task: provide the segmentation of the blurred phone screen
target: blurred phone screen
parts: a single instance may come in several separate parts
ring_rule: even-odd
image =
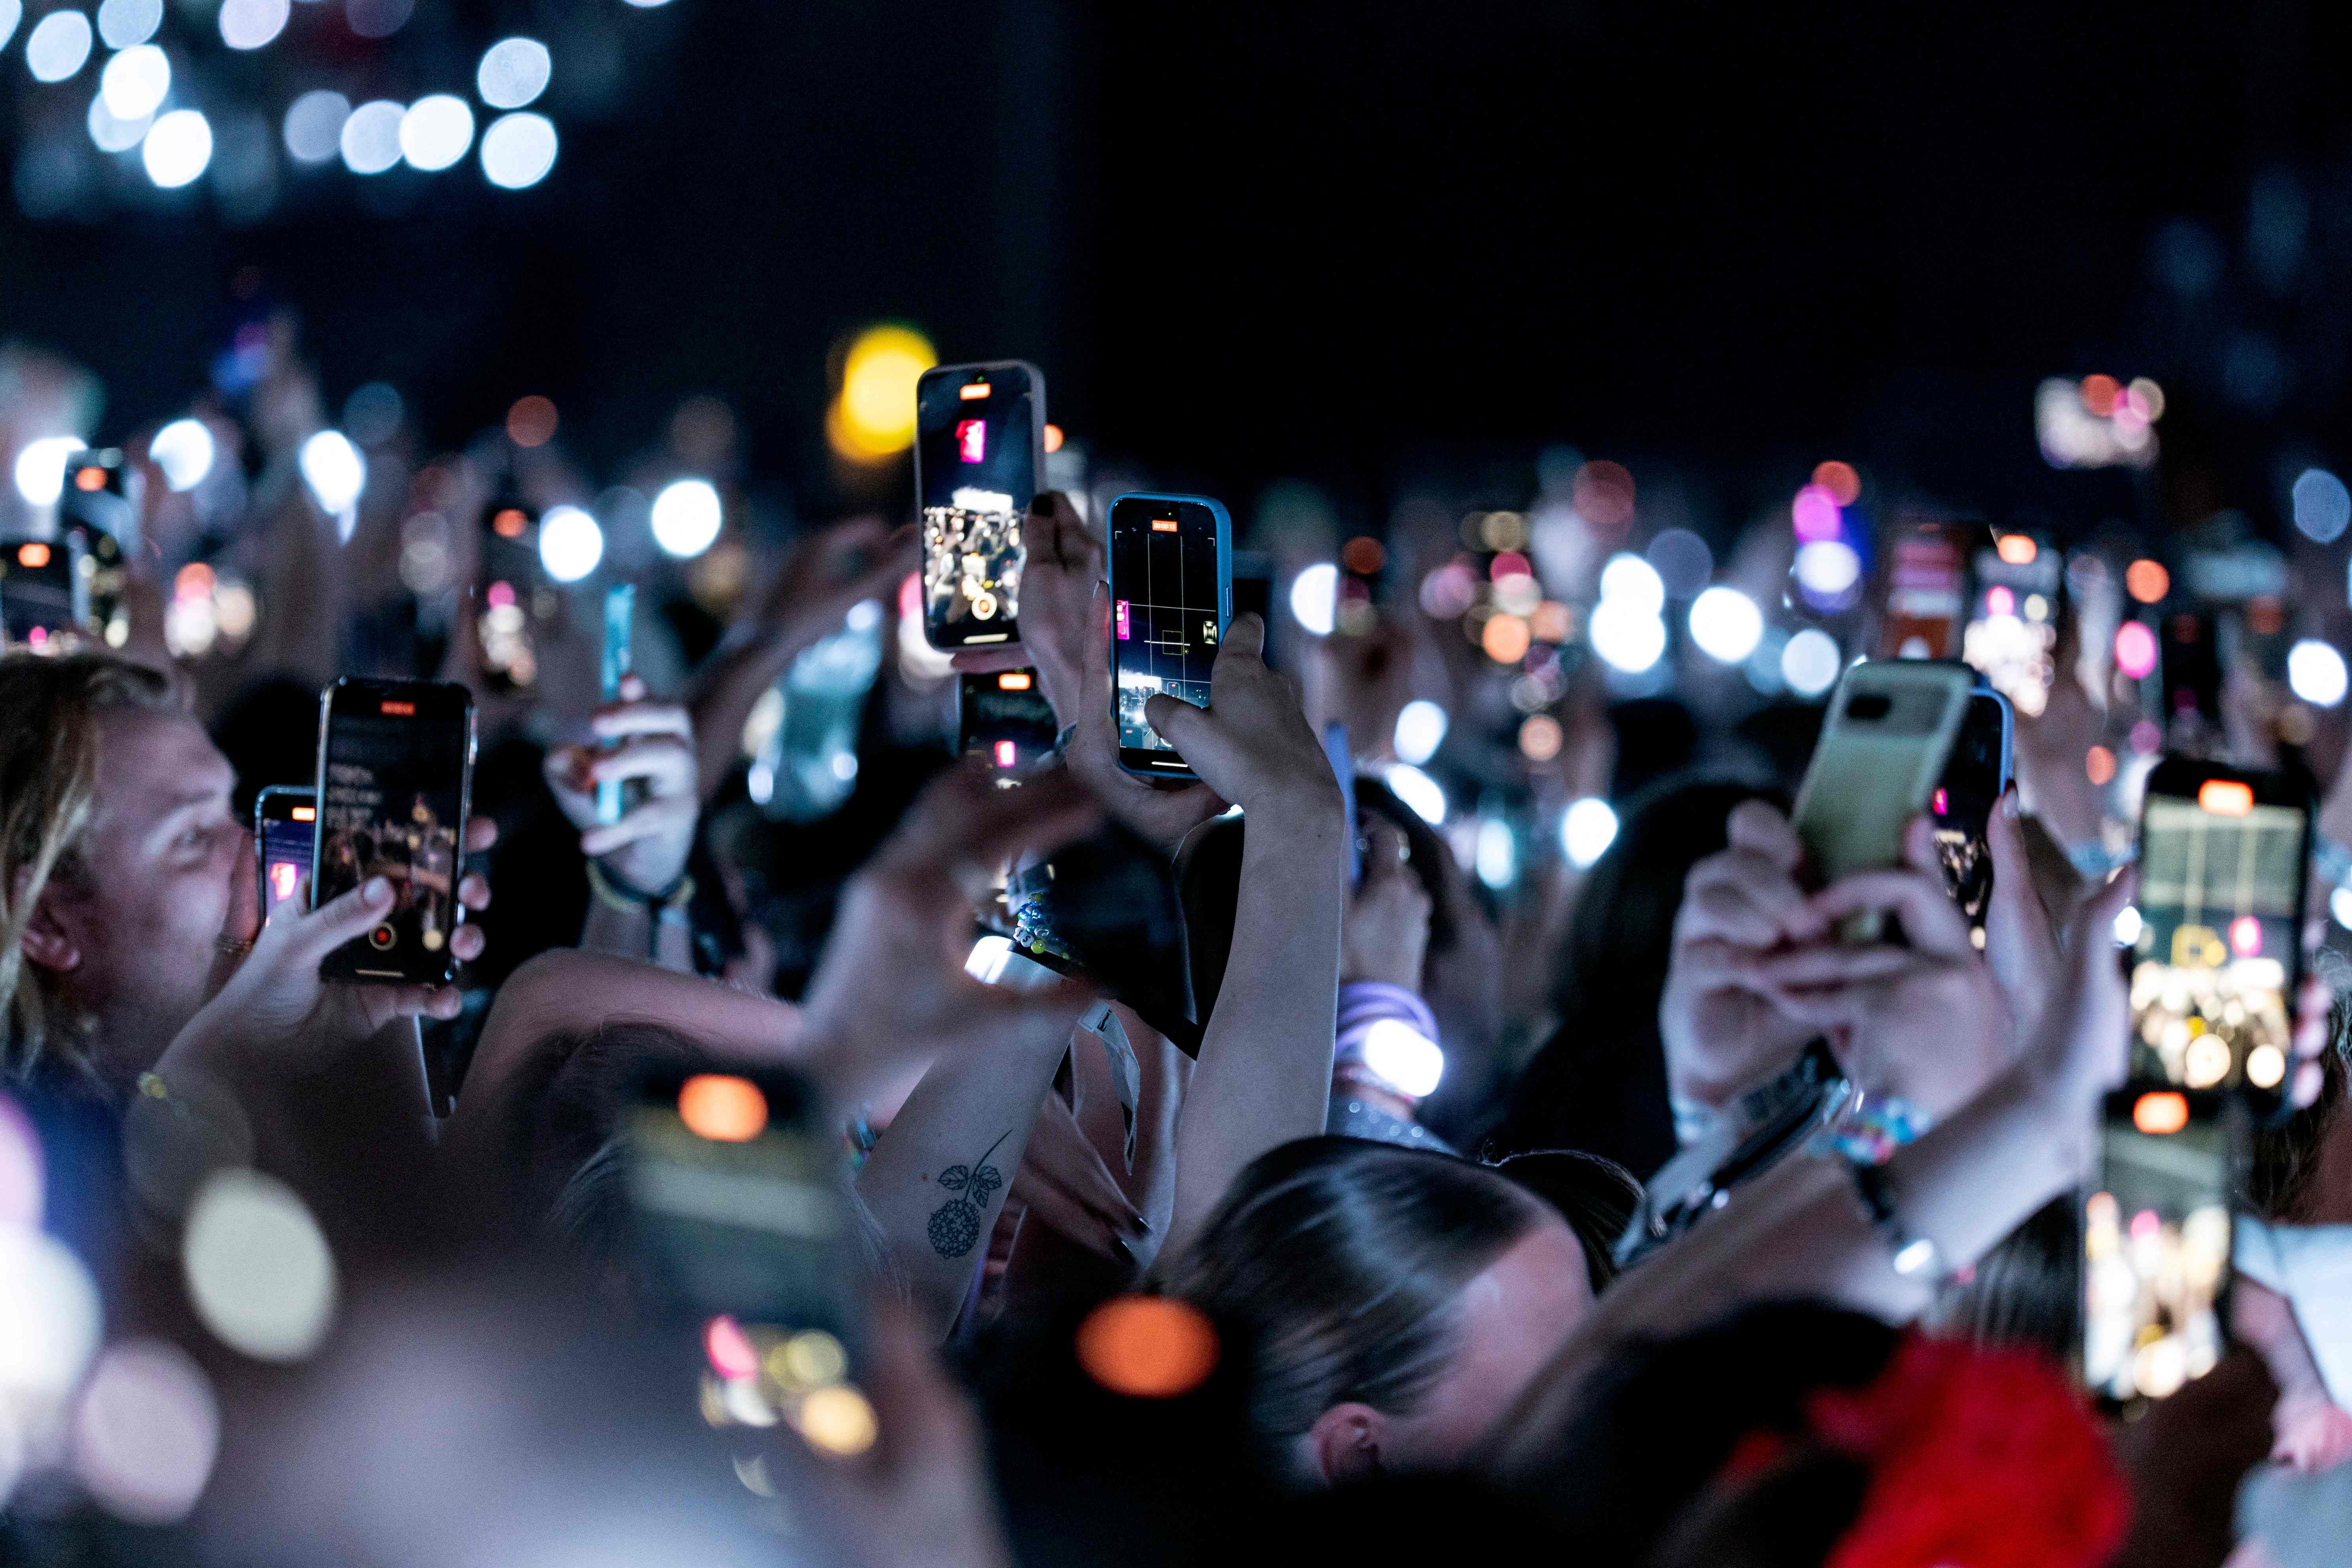
[[[321,972],[335,977],[445,983],[456,971],[449,940],[462,916],[456,896],[471,762],[472,707],[462,686],[345,679],[331,689],[320,753],[314,905],[322,905],[373,876],[386,877],[396,893],[394,906],[378,925],[329,955]]]
[[[1959,657],[1967,574],[1965,534],[1976,531],[1965,524],[1916,523],[1895,528],[1887,548],[1878,657],[1946,659]]]
[[[1006,775],[1029,768],[1051,752],[1059,736],[1054,710],[1038,689],[1034,669],[962,674],[959,683],[960,753],[985,758],[991,769]]]
[[[2231,1253],[2229,1129],[2216,1097],[2141,1087],[2108,1095],[2102,1118],[2100,1178],[2084,1204],[2083,1369],[2085,1385],[2105,1404],[2125,1407],[2168,1396],[2217,1364],[2224,1345],[2224,1298]]]
[[[80,645],[87,631],[86,584],[77,571],[75,542],[69,538],[56,541],[16,540],[0,543],[0,641],[41,652],[62,653]]]

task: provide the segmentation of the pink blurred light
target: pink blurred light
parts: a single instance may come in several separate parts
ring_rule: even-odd
[[[710,1319],[706,1328],[705,1342],[706,1353],[712,1367],[721,1377],[732,1380],[755,1377],[759,1370],[759,1355],[748,1336],[732,1317],[724,1314]]]
[[[1791,510],[1794,531],[1800,542],[1815,542],[1837,539],[1842,530],[1838,503],[1829,489],[1816,484],[1808,484],[1799,490],[1792,503]]]
[[[1507,551],[1497,554],[1490,564],[1489,572],[1490,579],[1498,583],[1510,576],[1533,576],[1533,570],[1528,557],[1518,552]]]
[[[2259,919],[2250,914],[2239,917],[2231,923],[2230,939],[2232,949],[2242,957],[2260,956],[2263,947],[2263,932]]]
[[[2013,592],[2006,586],[1996,585],[1988,591],[1986,603],[1989,614],[1998,616],[2015,615],[2016,604]]]
[[[0,1094],[0,1223],[38,1227],[44,1209],[44,1164],[41,1145],[28,1117],[14,1100]]]
[[[2158,658],[2158,641],[2152,629],[2142,622],[2127,621],[2119,627],[2116,635],[2114,648],[2116,666],[2121,673],[2134,679],[2144,679],[2155,671]],[[2138,749],[2135,733],[2135,748]]]

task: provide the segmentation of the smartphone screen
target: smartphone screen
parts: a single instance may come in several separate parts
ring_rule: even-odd
[[[601,662],[601,692],[604,702],[610,703],[619,700],[622,681],[633,669],[633,633],[635,612],[635,586],[630,584],[614,584],[607,589],[604,602]],[[596,784],[596,821],[607,826],[619,822],[632,806],[641,801],[646,785],[644,780],[605,780]]]
[[[481,600],[476,620],[481,662],[487,682],[495,692],[526,691],[536,684],[537,651],[533,629],[541,567],[537,552],[537,517],[512,498],[493,501],[484,515],[481,542]]]
[[[57,510],[61,529],[79,526],[125,543],[135,543],[138,531],[137,504],[142,487],[142,477],[119,448],[90,449],[74,453],[68,458]]]
[[[2309,810],[2299,792],[2279,775],[2232,773],[2183,759],[2168,759],[2150,775],[2141,819],[2137,931],[2130,944],[2133,1075],[2197,1089],[2242,1089],[2262,1114],[2277,1110],[2291,1056],[2294,989],[2299,982]]]
[[[1932,794],[1929,807],[1938,854],[1950,894],[1969,923],[1972,942],[1981,950],[1993,873],[1987,834],[1991,813],[2010,779],[2011,723],[2010,703],[1996,692],[1979,689],[1972,693],[1944,771]]]
[[[768,1426],[784,1421],[813,1445],[838,1455],[863,1452],[876,1438],[876,1415],[858,1383],[862,1342],[858,1267],[846,1201],[845,1149],[814,1089],[793,1074],[771,1069],[757,1072],[658,1070],[641,1079],[625,1121],[626,1188],[638,1273],[649,1297],[694,1326],[702,1348],[702,1414],[713,1426]],[[946,1209],[965,1201],[950,1194]]]
[[[259,791],[256,805],[256,853],[260,882],[260,900],[266,923],[289,906],[299,913],[303,879],[310,875],[316,857],[318,815],[314,790],[308,786],[270,786]]]
[[[1999,534],[1992,546],[1977,550],[1970,563],[1976,585],[1968,625],[1963,628],[1961,657],[2029,718],[2041,714],[2055,673],[2053,659],[2063,574],[2063,554],[2056,548],[2024,532]]]
[[[0,640],[37,652],[63,653],[79,645],[86,633],[88,617],[85,577],[76,568],[80,555],[76,536],[68,535],[55,541],[18,540],[0,543]]]
[[[322,715],[318,779],[319,832],[312,879],[316,907],[375,877],[386,877],[395,890],[395,904],[381,923],[329,955],[320,972],[331,978],[446,984],[457,970],[449,941],[464,913],[456,895],[469,792],[474,735],[472,701],[464,688],[456,684],[343,678],[329,688]]]
[[[1961,626],[1966,605],[1966,539],[1971,535],[1981,536],[1981,526],[1937,521],[1895,524],[1886,548],[1878,658],[1947,659],[1959,657]]]
[[[961,675],[959,685],[959,751],[964,756],[984,756],[991,769],[1008,773],[1026,769],[1051,752],[1059,736],[1054,710],[1038,688],[1034,668]]]
[[[1116,500],[1109,513],[1109,589],[1112,600],[1112,658],[1121,764],[1132,772],[1172,777],[1193,776],[1180,756],[1144,717],[1149,698],[1161,693],[1202,708],[1210,701],[1211,674],[1224,627],[1231,617],[1230,527],[1220,506],[1202,499],[1130,495]]]
[[[950,649],[1018,640],[1019,590],[1025,559],[1024,520],[1036,491],[1044,416],[1042,378],[1030,365],[1012,363],[934,368],[921,375],[918,387],[917,475],[924,548],[925,632],[932,647]]]
[[[2103,1403],[2126,1409],[2168,1396],[2216,1365],[2224,1349],[2225,1300],[2231,1252],[2230,1126],[2216,1096],[2144,1087],[2107,1095],[2102,1117],[2100,1180],[2084,1202],[2084,1383]]]

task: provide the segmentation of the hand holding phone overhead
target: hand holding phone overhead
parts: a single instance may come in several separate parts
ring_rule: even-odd
[[[1202,708],[1164,694],[1154,694],[1145,704],[1146,721],[1181,752],[1205,785],[1247,812],[1300,804],[1339,807],[1339,786],[1320,742],[1309,728],[1289,685],[1263,663],[1264,623],[1254,615],[1235,618],[1220,647],[1213,668],[1212,701]]]

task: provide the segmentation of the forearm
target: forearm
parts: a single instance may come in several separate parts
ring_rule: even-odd
[[[2326,1385],[2300,1331],[2291,1302],[2285,1297],[2242,1275],[2235,1277],[2231,1289],[2231,1325],[2234,1335],[2258,1351],[2280,1391],[2280,1398],[2326,1396]]]
[[[731,768],[740,751],[745,725],[761,696],[779,680],[810,639],[763,626],[751,630],[736,647],[720,650],[689,703],[696,740],[698,784],[701,799],[708,801]]]
[[[683,918],[657,918],[650,906],[636,905],[625,909],[602,898],[592,898],[577,945],[583,950],[653,963],[661,969],[684,973],[694,973],[690,922]]]
[[[1181,1247],[1245,1164],[1278,1144],[1324,1131],[1331,1069],[1345,886],[1344,826],[1336,787],[1305,792],[1296,800],[1249,815],[1230,952],[1216,1002],[1177,1124],[1175,1215],[1169,1247]]]
[[[893,1255],[911,1283],[916,1305],[936,1337],[945,1337],[986,1253],[986,1245],[1052,1079],[1067,1047],[1066,1039],[1047,1047],[941,1058],[908,1097],[855,1178],[857,1193],[880,1226]]]

